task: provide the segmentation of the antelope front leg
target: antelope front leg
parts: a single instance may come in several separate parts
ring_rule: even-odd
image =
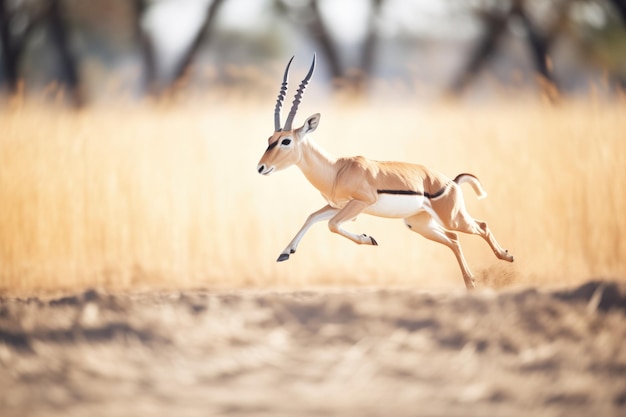
[[[347,231],[341,227],[341,224],[345,222],[353,219],[372,204],[359,200],[351,200],[348,204],[330,219],[329,224],[329,228],[331,232],[339,234],[349,239],[358,244],[378,245],[377,241],[372,237],[365,234],[358,235]]]
[[[328,205],[324,206],[324,207],[308,216],[308,217],[304,224],[292,240],[279,256],[276,262],[281,262],[289,259],[290,254],[294,254],[300,241],[311,226],[320,221],[327,220],[333,217],[339,210]]]

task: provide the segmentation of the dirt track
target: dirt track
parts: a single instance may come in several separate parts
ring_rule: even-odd
[[[110,294],[94,291],[56,299],[0,299],[0,416],[122,416],[126,415],[227,416],[605,416],[626,415],[626,283],[591,282],[577,288],[553,292],[530,290],[444,294],[401,290],[338,290],[283,292],[246,291],[221,293],[200,290],[177,293]]]

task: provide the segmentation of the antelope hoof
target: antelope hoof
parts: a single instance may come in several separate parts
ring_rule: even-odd
[[[285,261],[289,259],[290,255],[285,253],[281,253],[278,258],[277,261],[277,262],[281,262]]]
[[[498,259],[503,260],[509,262],[514,262],[514,256],[510,254],[509,254],[508,250],[504,250],[503,252],[498,252],[494,251],[495,254]]]
[[[369,237],[370,241],[370,244],[374,246],[378,246],[378,244],[376,240],[371,236],[369,236],[365,234],[361,235],[367,238]]]

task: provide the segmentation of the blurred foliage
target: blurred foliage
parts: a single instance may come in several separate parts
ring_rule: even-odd
[[[621,0],[450,0],[433,3],[414,0],[265,0],[252,3],[235,0],[0,0],[0,31],[2,38],[0,81],[9,93],[16,93],[18,78],[25,81],[27,91],[39,91],[55,80],[75,91],[75,96],[98,96],[115,79],[132,93],[161,94],[184,82],[207,81],[200,74],[210,72],[212,83],[238,83],[228,68],[251,65],[267,70],[291,55],[318,50],[322,77],[333,80],[335,88],[342,86],[368,93],[373,81],[403,78],[411,83],[415,78],[444,92],[456,77],[456,94],[468,83],[474,88],[481,85],[474,78],[503,70],[529,74],[522,78],[533,80],[532,72],[539,74],[556,88],[577,90],[574,86],[587,85],[599,77],[609,79],[610,89],[618,89],[626,85],[626,31],[624,26],[626,7]],[[188,41],[175,44],[183,29],[189,32]],[[60,12],[56,19],[49,14],[53,4]],[[542,86],[532,81],[524,87],[537,86]],[[54,36],[60,30],[68,36]],[[73,86],[71,72],[77,72]],[[511,44],[527,46],[512,48]]]
[[[620,74],[626,86],[626,28],[623,20],[609,4],[589,2],[580,6],[592,9],[587,12],[574,13],[573,19],[576,24],[573,26],[579,38],[581,51],[588,60],[598,67],[604,69],[608,72]]]

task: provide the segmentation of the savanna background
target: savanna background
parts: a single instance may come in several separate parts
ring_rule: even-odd
[[[619,0],[487,1],[304,0],[120,1],[0,0],[0,297],[0,415],[169,415],[528,415],[620,415],[626,406],[625,293],[626,171],[626,6]],[[470,214],[487,222],[500,243],[516,256],[513,264],[499,262],[479,236],[461,236],[461,244],[481,290],[468,295],[451,250],[409,232],[401,221],[362,216],[347,228],[376,236],[379,247],[360,246],[330,233],[323,223],[312,227],[289,262],[274,261],[310,213],[325,203],[296,167],[266,178],[257,174],[256,165],[273,130],[273,109],[285,63],[295,54],[285,112],[315,50],[319,62],[294,124],[319,111],[323,117],[313,138],[330,153],[421,163],[452,176],[467,171],[479,176],[490,197],[478,202],[468,188],[465,193]]]

